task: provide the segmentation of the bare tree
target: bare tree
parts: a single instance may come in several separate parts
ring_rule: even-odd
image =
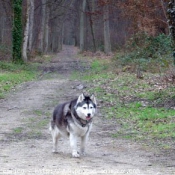
[[[30,0],[30,7],[29,22],[29,32],[30,30],[29,35],[29,47],[28,45],[29,54],[31,54],[33,41],[33,35],[34,21],[34,0]]]
[[[172,43],[174,52],[173,54],[174,58],[174,66],[175,64],[175,0],[170,0],[169,3],[168,10],[169,26],[172,39]]]
[[[174,8],[175,0],[169,0],[169,15],[166,14],[167,1],[159,0],[147,0],[149,1],[142,0],[138,1],[130,0],[118,1],[120,0],[37,0],[30,0],[30,5],[29,20],[25,13],[19,15],[15,12],[19,7],[23,9],[23,13],[27,8],[27,0],[24,1],[20,0],[0,0],[0,43],[5,49],[0,51],[0,56],[6,59],[12,56],[11,48],[15,49],[13,57],[15,62],[23,53],[23,59],[27,60],[30,55],[36,53],[37,49],[41,54],[49,52],[59,52],[62,48],[62,44],[70,44],[80,46],[80,51],[84,51],[86,49],[94,51],[98,50],[104,50],[107,55],[111,52],[111,47],[115,49],[124,45],[131,36],[137,32],[146,32],[151,36],[156,36],[161,33],[168,34],[168,26],[166,22],[168,16],[169,28],[173,38],[174,36]],[[23,23],[27,25],[15,24],[14,20],[17,16],[18,21],[19,20],[23,19]],[[23,52],[21,55],[21,44],[17,45],[17,41],[23,39]],[[8,57],[4,51],[8,50]],[[21,6],[21,1],[23,2]]]
[[[82,5],[81,13],[80,20],[80,51],[83,52],[85,48],[85,33],[84,29],[85,25],[85,14],[86,4],[86,0],[83,0]]]
[[[111,47],[110,34],[109,19],[109,7],[107,3],[106,5],[104,5],[103,9],[103,13],[104,27],[104,51],[107,55],[108,54],[111,52]]]
[[[96,52],[96,46],[95,35],[95,31],[94,22],[92,18],[93,15],[92,14],[94,13],[95,9],[95,1],[93,0],[92,3],[92,10],[90,9],[90,5],[88,0],[87,1],[87,6],[90,13],[89,16],[90,27],[92,36],[93,46],[93,51]]]
[[[44,43],[45,33],[45,29],[46,15],[46,0],[42,0],[42,13],[41,18],[42,16],[41,21],[41,27],[39,35],[39,52],[42,53],[43,53],[44,49]]]
[[[29,19],[30,9],[30,0],[27,0],[27,6],[26,19],[26,23],[24,35],[23,44],[22,54],[22,58],[24,62],[27,62],[28,59],[27,54],[28,38],[29,38],[29,21],[30,17]]]
[[[46,7],[46,12],[45,27],[45,34],[44,47],[45,45],[44,49],[44,53],[47,53],[48,52],[49,42],[49,25],[50,11],[50,5],[47,5]],[[47,0],[47,4],[48,4],[49,0]]]

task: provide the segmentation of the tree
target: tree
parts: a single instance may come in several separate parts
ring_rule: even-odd
[[[96,47],[95,32],[95,28],[93,19],[93,15],[91,14],[94,14],[95,10],[95,1],[93,0],[92,3],[92,10],[90,9],[90,5],[88,0],[87,1],[87,5],[89,12],[89,18],[90,26],[92,37],[93,47],[93,51],[96,52]]]
[[[167,9],[168,15],[169,21],[168,19],[169,23],[169,26],[172,39],[172,44],[174,52],[173,54],[174,58],[174,66],[175,64],[175,2],[174,0],[170,0],[168,6],[168,11]]]
[[[13,29],[12,34],[13,42],[12,40],[13,48],[13,55],[12,53],[13,58],[13,62],[18,63],[19,63],[23,62],[22,57],[22,41],[23,37],[22,30],[22,0],[14,0],[12,1],[13,5]]]
[[[28,45],[29,31],[29,26],[30,22],[29,24],[30,18],[30,9],[31,5],[30,4],[30,0],[27,0],[27,5],[26,20],[26,24],[24,33],[23,46],[22,54],[22,58],[24,62],[27,62],[28,58],[27,53]]]
[[[109,7],[107,3],[106,3],[103,8],[103,13],[104,27],[104,51],[107,55],[108,54],[111,52],[111,48],[110,33],[109,18]]]
[[[85,14],[86,4],[86,0],[83,0],[82,5],[81,13],[80,18],[80,51],[83,52],[85,48],[85,33],[84,29],[85,23]]]
[[[49,44],[49,23],[50,13],[50,9],[49,5],[47,5],[46,6],[46,12],[45,27],[45,33],[44,48],[44,53],[47,53],[48,52]],[[48,4],[49,0],[47,0],[47,4]]]
[[[34,0],[30,0],[30,7],[29,22],[29,32],[30,30],[29,37],[29,45],[28,46],[29,54],[31,54],[32,50],[33,39],[33,35],[34,21],[34,6],[35,8],[34,4]]]
[[[46,0],[42,0],[42,8],[41,23],[41,27],[39,37],[39,52],[42,53],[44,52],[44,45],[45,35],[45,31],[46,17]]]
[[[124,14],[125,18],[129,19],[131,21],[130,25],[130,29],[131,31],[131,28],[133,33],[137,33],[140,32],[145,33],[150,36],[155,36],[160,33],[167,33],[166,28],[167,30],[167,20],[163,2],[162,0],[146,0],[148,1],[142,0],[137,1],[133,0],[126,0],[123,2],[124,1],[120,1],[116,3],[122,10],[122,14]]]
[[[9,55],[14,54],[12,56],[14,62],[21,60],[22,43],[22,39],[24,39],[25,47],[23,47],[23,55],[26,54],[23,58],[31,56],[37,53],[57,52],[61,50],[62,44],[70,44],[80,46],[80,51],[84,51],[85,49],[94,51],[99,50],[104,50],[108,55],[112,49],[115,49],[124,45],[127,41],[130,38],[137,33],[145,33],[148,35],[153,37],[162,33],[168,34],[168,30],[166,9],[167,1],[163,0],[125,0],[121,1],[117,0],[37,0],[30,0],[29,20],[26,16],[27,14],[21,11],[26,12],[28,8],[26,3],[28,0],[23,1],[21,0],[0,0],[0,22],[1,26],[0,31],[0,47],[5,49],[0,51],[0,57],[4,59],[8,59]],[[26,33],[27,25],[29,25],[28,36]],[[169,23],[170,30],[173,31],[172,25]],[[23,29],[22,31],[21,17],[23,20]],[[169,0],[169,2],[174,3],[174,0]],[[14,50],[11,52],[11,47]],[[13,34],[11,31],[13,27]],[[169,22],[173,20],[175,19],[173,18]]]

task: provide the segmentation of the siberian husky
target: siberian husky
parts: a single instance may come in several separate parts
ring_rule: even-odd
[[[96,99],[94,95],[90,96],[86,96],[82,93],[77,99],[58,105],[55,109],[53,113],[53,117],[50,126],[50,128],[53,140],[53,152],[57,152],[57,144],[58,140],[61,136],[64,137],[68,137],[70,141],[70,145],[72,150],[72,157],[80,157],[80,155],[84,155],[85,154],[85,150],[86,142],[88,138],[92,125],[92,121],[96,111],[96,105],[97,107]],[[77,148],[77,139],[81,137],[80,154]]]

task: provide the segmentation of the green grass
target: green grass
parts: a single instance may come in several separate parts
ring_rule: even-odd
[[[44,128],[48,125],[50,118],[51,114],[49,112],[45,112],[42,110],[35,110],[31,111],[27,111],[27,114],[31,116],[29,117],[26,119],[25,118],[25,123],[27,123],[27,126],[30,127],[31,130],[39,129],[43,129]]]
[[[91,85],[87,92],[91,93],[95,93],[99,102],[101,107],[100,112],[106,117],[111,118],[117,120],[121,127],[120,131],[112,134],[113,137],[122,137],[126,139],[145,140],[152,142],[159,140],[159,142],[162,141],[162,145],[166,145],[167,149],[169,147],[168,142],[166,144],[166,140],[170,140],[175,139],[175,110],[166,108],[158,104],[163,104],[166,100],[174,98],[175,87],[171,84],[163,88],[158,74],[144,73],[144,79],[137,79],[135,73],[123,72],[120,71],[117,75],[110,64],[108,64],[103,60],[101,61],[99,60],[92,63],[91,70],[79,76],[80,79],[85,81]],[[104,64],[106,64],[104,69]],[[160,85],[161,91],[159,88]]]
[[[120,119],[124,120],[122,121],[127,121],[127,124],[130,123],[129,127],[127,127],[127,131],[129,129],[137,134],[136,137],[138,136],[141,137],[140,133],[142,134],[142,138],[146,137],[154,139],[154,138],[158,138],[162,139],[167,138],[175,138],[175,110],[162,108],[147,107],[143,107],[141,104],[137,102],[138,103],[131,103],[126,106],[121,107],[116,109],[116,114],[115,118]]]
[[[29,81],[30,81],[36,78],[37,73],[36,72],[36,65],[21,65],[5,62],[0,62],[0,98],[4,98],[7,93],[8,92],[12,89],[16,87],[18,85],[24,82]]]
[[[13,131],[15,134],[19,134],[23,132],[22,131],[25,129],[21,127],[16,127],[18,128],[14,128]]]
[[[33,116],[33,115],[26,120],[26,124],[28,129],[28,132],[27,132],[30,138],[31,137],[41,137],[42,135],[41,129],[42,131],[42,129],[46,129],[48,125],[50,118],[51,117],[46,117],[43,112],[40,112],[36,114],[34,110],[34,113],[32,113],[36,116]]]
[[[50,116],[51,116],[50,112],[46,111],[43,111],[43,109],[39,110],[41,109],[38,109],[30,111],[26,111],[25,110],[24,115],[26,114],[28,117],[23,119],[22,122],[25,123],[25,127],[28,128],[24,131],[25,130],[21,130],[26,134],[26,138],[35,138],[40,139],[38,138],[43,138],[44,136],[42,132],[43,129],[46,130],[48,129],[48,124],[50,120]],[[17,129],[16,127],[15,129]]]

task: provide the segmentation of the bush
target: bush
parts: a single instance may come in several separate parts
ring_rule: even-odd
[[[123,65],[132,65],[130,64],[140,65],[144,71],[148,69],[148,67],[154,69],[154,64],[155,66],[159,65],[159,67],[166,67],[170,64],[171,64],[173,60],[171,55],[173,51],[172,52],[171,41],[171,37],[163,34],[159,35],[156,37],[151,37],[144,34],[137,34],[129,40],[126,46],[126,51],[122,56],[118,56],[117,60]]]

